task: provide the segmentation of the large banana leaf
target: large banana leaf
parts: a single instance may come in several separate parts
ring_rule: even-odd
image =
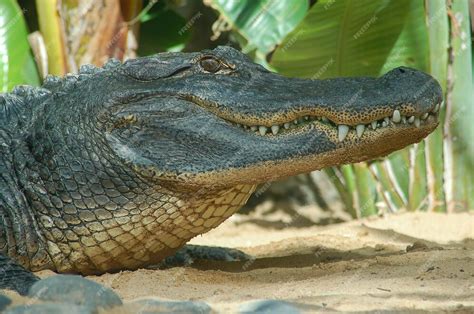
[[[321,0],[312,7],[303,21],[294,31],[290,33],[276,50],[270,63],[280,72],[286,75],[311,78],[323,78],[341,76],[378,75],[392,68],[402,64],[426,70],[428,62],[427,30],[424,21],[424,9],[422,0],[389,0],[383,1],[361,0],[349,0],[343,1]]]
[[[257,1],[253,0],[207,0],[206,3],[208,3],[220,13],[222,19],[246,39],[247,44],[242,50],[249,51],[256,49],[264,55],[274,49],[275,45],[279,44],[288,33],[293,30],[296,26],[304,17],[308,9],[309,3],[307,0],[261,0]]]
[[[303,21],[283,42],[276,50],[270,64],[278,71],[286,75],[311,78],[323,78],[341,76],[357,76],[361,75],[378,76],[394,67],[405,65],[427,71],[429,62],[429,48],[423,0],[388,0],[384,1],[358,0],[335,1],[329,0],[320,0],[312,7]],[[349,189],[352,196],[352,204],[345,204],[356,209],[361,216],[375,213],[375,204],[385,200],[388,208],[395,209],[405,207],[413,209],[420,208],[426,197],[426,175],[424,153],[425,145],[418,145],[410,151],[393,154],[383,164],[375,163],[370,168],[363,165],[342,166],[343,179],[341,183]],[[378,180],[376,184],[374,177]]]
[[[16,85],[20,84],[39,85],[39,80],[36,65],[31,53],[27,38],[28,33],[22,12],[15,0],[2,0],[0,3],[0,92],[6,92],[10,90]]]

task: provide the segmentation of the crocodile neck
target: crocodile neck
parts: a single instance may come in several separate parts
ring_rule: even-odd
[[[23,211],[32,215],[22,218],[21,228],[29,226],[33,229],[18,232],[27,235],[38,234],[36,247],[28,247],[28,255],[38,255],[44,259],[34,264],[29,258],[15,258],[31,270],[54,269],[60,272],[98,273],[123,269],[134,269],[157,262],[172,254],[192,238],[217,226],[243,206],[254,190],[255,185],[240,185],[230,188],[215,190],[204,188],[196,190],[172,190],[158,183],[145,180],[118,159],[106,157],[111,153],[103,143],[91,141],[99,137],[74,136],[83,140],[63,150],[56,150],[54,155],[47,159],[34,157],[39,151],[43,155],[47,146],[34,146],[30,139],[26,139],[26,145],[19,140],[13,150],[18,183],[21,187],[28,210]],[[14,236],[14,243],[7,234],[5,238],[9,246],[27,247],[27,237]],[[59,141],[55,147],[66,147],[66,138],[55,138]],[[18,252],[8,252],[10,256],[19,256]],[[6,230],[14,230],[7,223]]]

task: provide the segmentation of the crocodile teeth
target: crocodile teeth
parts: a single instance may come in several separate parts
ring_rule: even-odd
[[[433,110],[434,113],[438,112],[440,108],[440,103],[439,103],[437,104],[436,104]]]
[[[403,124],[406,124],[407,122],[407,120],[405,116],[402,116],[401,120]]]
[[[408,122],[411,123],[413,123],[415,120],[415,116],[412,116],[408,118]]]
[[[290,125],[290,123],[284,123],[284,125],[283,125],[285,129],[289,129]]]
[[[365,125],[361,124],[360,124],[356,126],[356,131],[358,138],[362,138],[361,137],[363,134],[365,129]]]
[[[295,125],[298,124],[298,119],[295,119],[293,122]]]
[[[263,126],[259,126],[259,131],[260,135],[265,135],[267,131],[267,127]]]
[[[382,127],[384,127],[388,126],[388,123],[385,119],[382,123]]]
[[[278,125],[273,125],[271,128],[272,134],[274,135],[278,134],[278,132],[280,128]]]
[[[250,127],[251,131],[255,131],[254,132],[258,130],[258,127],[256,126],[252,126]]]
[[[419,118],[415,118],[415,122],[414,120],[415,124],[415,125],[418,129],[420,126],[420,119]]]
[[[394,110],[392,118],[393,122],[398,123],[401,121],[401,115],[399,110]]]
[[[421,118],[423,120],[424,120],[428,117],[429,113],[426,113],[422,115]]]
[[[309,116],[304,116],[304,120],[309,120]]]
[[[345,125],[338,125],[338,138],[339,142],[342,142],[345,138],[347,135],[349,131],[349,126]]]
[[[385,127],[386,126],[389,124],[390,120],[387,116],[386,118],[385,116],[384,121],[386,123]]]
[[[377,121],[373,121],[372,123],[371,121],[371,126],[374,131],[377,127]]]

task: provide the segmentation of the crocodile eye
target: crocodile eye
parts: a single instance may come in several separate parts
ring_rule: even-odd
[[[206,71],[211,73],[215,73],[219,71],[221,68],[221,63],[217,60],[211,57],[207,57],[205,58],[200,60],[200,66]]]

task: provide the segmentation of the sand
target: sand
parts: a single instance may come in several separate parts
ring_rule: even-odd
[[[214,230],[193,240],[193,244],[214,245],[238,248],[256,258],[247,262],[215,262],[197,261],[191,266],[160,270],[149,270],[145,269],[87,277],[115,290],[126,301],[150,296],[173,300],[198,300],[206,302],[219,312],[235,312],[242,302],[260,299],[280,299],[302,304],[309,312],[328,311],[398,311],[402,310],[474,312],[474,214],[404,213],[325,226],[297,227],[290,225],[286,228],[274,229],[270,223],[264,227],[255,223],[247,216],[236,215]],[[52,272],[40,272],[41,277],[48,276]]]

